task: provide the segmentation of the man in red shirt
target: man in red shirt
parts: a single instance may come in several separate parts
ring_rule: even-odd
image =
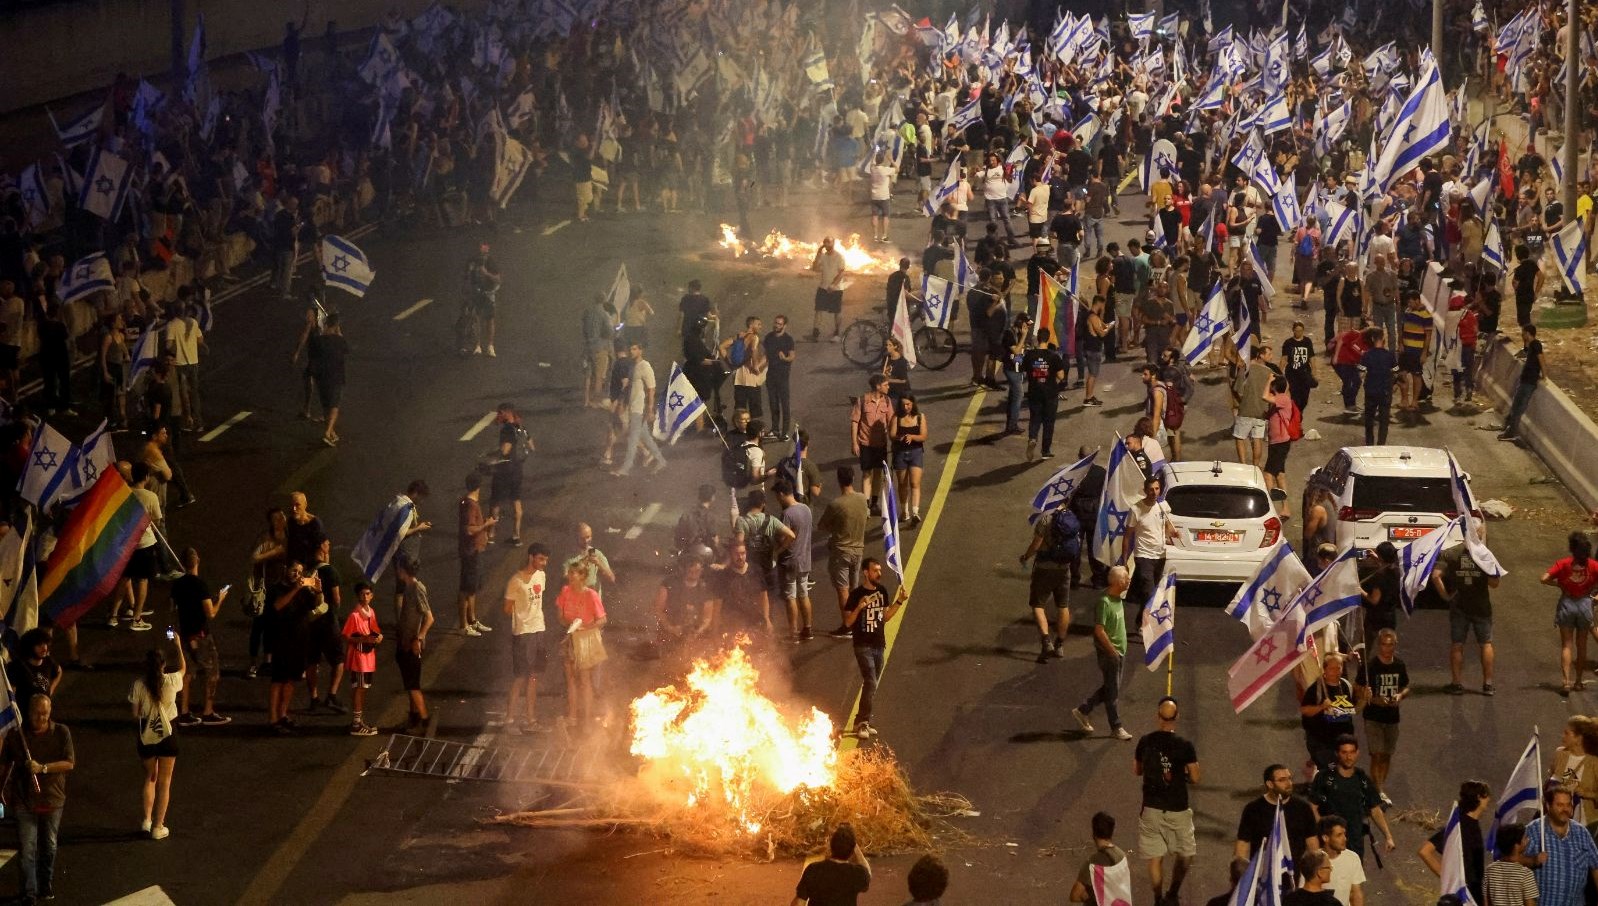
[[[852,449],[857,458],[862,477],[862,489],[868,500],[869,506],[874,513],[877,507],[876,493],[880,491],[883,472],[887,460],[889,440],[889,424],[893,411],[893,402],[886,392],[888,378],[882,374],[873,374],[869,380],[869,391],[851,409]]]
[[[1354,415],[1358,414],[1357,398],[1361,383],[1359,363],[1367,348],[1364,332],[1370,324],[1361,318],[1358,328],[1345,331],[1337,339],[1333,352],[1333,369],[1341,379],[1341,391],[1345,414]]]

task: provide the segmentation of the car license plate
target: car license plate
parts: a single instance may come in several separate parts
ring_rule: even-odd
[[[1402,526],[1388,526],[1388,540],[1397,541],[1412,541],[1420,538],[1434,530],[1434,526],[1419,526],[1406,525]]]
[[[1220,543],[1235,544],[1241,540],[1241,533],[1232,531],[1220,530],[1196,530],[1196,540],[1201,543]]]

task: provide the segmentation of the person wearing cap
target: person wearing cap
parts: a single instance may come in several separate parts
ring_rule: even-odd
[[[1138,740],[1134,754],[1134,773],[1142,779],[1142,806],[1139,819],[1138,850],[1149,858],[1148,869],[1155,904],[1178,904],[1180,889],[1196,855],[1193,814],[1189,801],[1188,785],[1200,782],[1201,771],[1194,744],[1175,733],[1179,705],[1174,698],[1167,696],[1159,700],[1156,710],[1157,729]],[[1164,876],[1163,858],[1169,854],[1175,857],[1168,885]]]

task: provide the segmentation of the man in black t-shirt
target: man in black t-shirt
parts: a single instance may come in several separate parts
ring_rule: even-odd
[[[1188,785],[1200,781],[1200,767],[1193,743],[1174,733],[1179,709],[1174,698],[1164,697],[1157,704],[1157,730],[1144,736],[1138,741],[1134,757],[1134,771],[1142,780],[1142,808],[1140,812],[1138,850],[1149,858],[1149,869],[1154,903],[1179,902],[1179,890],[1196,854],[1193,815],[1189,804]],[[1163,859],[1168,853],[1175,857],[1168,889],[1163,879]]]
[[[320,583],[323,598],[321,606],[313,611],[307,625],[306,672],[306,683],[310,699],[309,712],[320,705],[337,714],[347,714],[347,709],[338,700],[338,692],[345,673],[344,641],[342,635],[343,618],[341,612],[341,578],[330,562],[330,541],[324,538],[319,546],[312,571]],[[324,662],[328,665],[331,674],[326,699],[319,699],[317,694],[319,667]]]
[[[1026,381],[1026,400],[1029,414],[1027,451],[1026,456],[1028,463],[1037,455],[1040,433],[1043,459],[1053,458],[1052,445],[1059,400],[1059,389],[1065,378],[1065,362],[1051,342],[1051,330],[1046,326],[1040,326],[1036,332],[1036,346],[1023,354],[1021,369]]]
[[[1479,647],[1483,681],[1482,692],[1489,696],[1494,694],[1494,649],[1493,645],[1491,589],[1498,587],[1501,578],[1489,575],[1474,561],[1465,544],[1460,543],[1442,551],[1431,577],[1432,587],[1449,606],[1451,682],[1443,688],[1448,694],[1463,695],[1462,674],[1465,642],[1473,632]]]
[[[1321,680],[1308,686],[1301,699],[1301,724],[1305,733],[1307,749],[1313,769],[1324,771],[1336,759],[1338,738],[1353,734],[1356,702],[1353,686],[1343,674],[1344,661],[1342,655],[1328,652],[1323,659]]]
[[[1532,308],[1538,294],[1541,290],[1544,277],[1528,246],[1521,244],[1515,247],[1516,263],[1511,273],[1511,280],[1514,292],[1517,320],[1518,325],[1523,327],[1532,323]]]
[[[178,641],[182,648],[187,672],[179,698],[180,715],[176,722],[179,726],[210,725],[223,725],[231,722],[230,718],[216,714],[214,707],[215,693],[220,676],[219,657],[210,627],[228,593],[228,586],[213,596],[208,585],[199,575],[200,558],[196,549],[190,546],[183,551],[182,560],[184,575],[173,582],[170,588],[170,595],[176,612]],[[203,687],[203,712],[197,716],[191,711],[190,700],[197,679]]]
[[[1393,629],[1383,628],[1376,635],[1376,654],[1359,667],[1355,681],[1356,700],[1364,709],[1367,732],[1367,743],[1371,757],[1371,777],[1384,804],[1392,804],[1385,792],[1385,781],[1389,773],[1399,734],[1400,704],[1411,692],[1406,665],[1396,657],[1397,634]]]
[[[269,702],[269,718],[272,728],[281,735],[293,734],[295,726],[289,716],[295,685],[304,677],[308,622],[313,611],[323,604],[319,581],[313,576],[307,576],[305,568],[300,561],[292,561],[287,568],[284,582],[268,590],[267,600],[270,616],[268,622],[269,649],[272,654]]]
[[[696,279],[689,282],[688,291],[680,300],[679,305],[678,334],[684,334],[686,330],[693,328],[702,319],[712,319],[716,313],[715,307],[709,298],[702,293],[702,283]]]
[[[853,731],[856,738],[869,739],[877,734],[870,726],[875,692],[885,661],[886,638],[885,627],[908,600],[902,586],[890,601],[887,590],[880,584],[884,568],[878,560],[867,557],[861,563],[861,584],[851,591],[844,608],[844,623],[852,632],[854,652],[863,685]]]
[[[495,421],[499,424],[496,452],[492,466],[489,499],[489,516],[497,520],[501,516],[501,506],[508,506],[512,516],[512,533],[509,543],[513,546],[520,545],[523,517],[522,488],[524,477],[524,466],[535,445],[513,405],[507,402],[498,405]]]
[[[1317,847],[1319,843],[1314,812],[1308,801],[1293,794],[1294,786],[1293,771],[1283,764],[1272,764],[1263,771],[1264,791],[1262,797],[1251,800],[1244,808],[1240,817],[1234,848],[1234,858],[1250,859],[1272,832],[1278,809],[1282,813],[1290,845],[1295,856],[1305,850]]]
[[[778,315],[774,318],[772,331],[766,335],[763,342],[767,363],[767,392],[771,411],[767,432],[783,442],[790,439],[789,429],[792,416],[790,381],[793,364],[796,358],[796,344],[793,336],[788,330],[788,319],[786,315]]]
[[[1530,402],[1543,374],[1543,346],[1537,338],[1537,328],[1533,324],[1521,322],[1524,362],[1517,386],[1504,422],[1503,431],[1497,436],[1501,440],[1516,441],[1519,422]]]
[[[835,829],[829,840],[829,858],[809,864],[805,867],[795,891],[795,900],[807,902],[813,906],[854,906],[858,901],[858,896],[868,890],[872,876],[870,864],[858,846],[852,826],[845,821]]]

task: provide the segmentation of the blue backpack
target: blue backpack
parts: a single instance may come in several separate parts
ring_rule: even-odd
[[[1049,544],[1038,553],[1038,560],[1062,564],[1075,562],[1080,554],[1082,526],[1075,514],[1065,505],[1056,508],[1051,516]]]

